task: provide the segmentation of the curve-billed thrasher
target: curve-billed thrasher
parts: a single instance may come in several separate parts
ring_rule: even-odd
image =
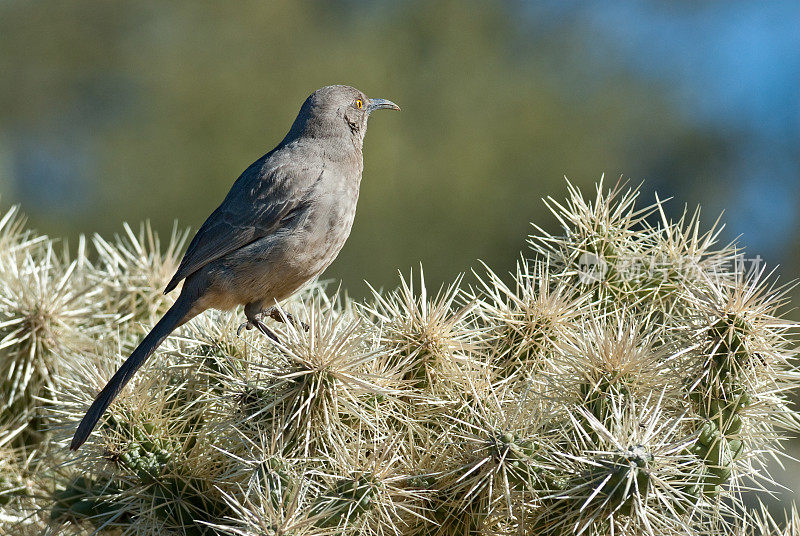
[[[166,287],[165,294],[174,289],[181,280],[185,281],[179,297],[101,391],[80,423],[71,443],[71,449],[76,450],[83,444],[110,403],[143,363],[173,330],[208,308],[227,309],[243,304],[249,327],[253,325],[275,340],[275,335],[261,322],[265,314],[282,319],[271,306],[290,296],[332,263],[349,235],[354,218],[363,168],[362,149],[369,115],[374,110],[384,108],[399,110],[397,104],[381,99],[371,99],[353,87],[339,85],[321,88],[307,98],[287,135],[274,149],[249,166],[236,181],[222,203],[204,223],[192,240],[175,275]]]

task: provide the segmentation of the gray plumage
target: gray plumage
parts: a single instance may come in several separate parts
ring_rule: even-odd
[[[78,427],[71,444],[73,451],[83,444],[110,403],[143,363],[174,329],[209,308],[224,310],[243,305],[249,326],[255,326],[272,338],[276,337],[262,321],[263,316],[276,303],[292,295],[331,264],[349,236],[355,213],[363,167],[362,150],[369,114],[378,108],[400,109],[394,103],[381,99],[370,99],[357,89],[347,86],[327,86],[316,91],[306,99],[288,133],[278,146],[249,166],[236,181],[222,203],[209,217],[194,236],[175,275],[166,287],[165,293],[171,291],[184,279],[184,285],[176,302],[139,345],[99,394]]]

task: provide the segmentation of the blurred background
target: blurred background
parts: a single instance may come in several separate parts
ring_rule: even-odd
[[[374,116],[365,145],[365,172],[359,210],[351,239],[326,276],[342,280],[351,295],[365,295],[364,278],[378,286],[395,285],[397,268],[405,272],[423,262],[428,278],[436,286],[483,260],[500,271],[511,270],[532,222],[556,230],[540,199],[565,196],[564,176],[587,187],[605,173],[608,185],[622,175],[671,201],[672,214],[701,203],[709,225],[724,208],[728,239],[741,235],[740,242],[793,278],[797,275],[800,187],[800,4],[794,1],[606,2],[347,1],[195,2],[0,1],[0,205],[20,203],[34,227],[48,234],[73,239],[80,233],[114,234],[122,223],[149,220],[164,234],[175,222],[196,229],[218,204],[242,169],[281,140],[306,96],[320,86],[342,82],[400,103],[403,113]]]
[[[300,0],[224,2],[183,2],[74,0],[70,2],[0,0],[0,210],[20,202],[35,229],[73,241],[80,233],[114,234],[123,223],[148,219],[165,235],[175,223],[196,229],[221,200],[241,170],[280,141],[307,95],[320,86],[343,82],[402,105],[404,111],[373,116],[365,146],[365,171],[358,213],[351,238],[325,277],[339,279],[352,296],[366,295],[365,279],[379,287],[395,286],[397,274],[423,263],[430,286],[437,287],[484,260],[498,272],[511,271],[532,222],[557,231],[540,198],[565,196],[564,176],[587,189],[604,173],[609,185],[621,175],[645,184],[646,199],[672,197],[672,215],[701,204],[708,225],[725,209],[726,240],[738,236],[749,253],[781,267],[783,281],[798,277],[800,256],[800,4],[794,0],[758,2],[732,0],[583,2],[563,0],[533,2]]]

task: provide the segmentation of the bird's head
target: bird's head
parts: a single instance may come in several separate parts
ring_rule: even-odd
[[[399,106],[388,100],[375,98],[371,99],[362,92],[355,88],[343,85],[331,85],[317,90],[305,100],[288,136],[306,136],[322,138],[327,137],[348,137],[362,144],[366,130],[368,118],[373,111],[380,109],[400,110]]]

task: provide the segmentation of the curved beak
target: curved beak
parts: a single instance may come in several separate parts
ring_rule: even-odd
[[[376,98],[369,100],[368,109],[368,114],[378,109],[390,109],[400,111],[401,109],[400,107],[391,101],[383,99]]]

